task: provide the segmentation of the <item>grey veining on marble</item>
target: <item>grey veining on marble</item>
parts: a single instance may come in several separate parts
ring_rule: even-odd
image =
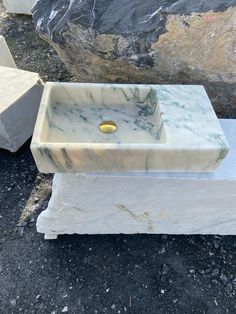
[[[51,126],[50,134],[48,132],[48,142],[70,142],[91,143],[89,142],[98,143],[158,143],[164,141],[162,124],[156,123],[160,118],[160,114],[157,109],[156,97],[155,92],[149,94],[149,89],[145,91],[143,99],[138,96],[134,95],[128,90],[121,89],[113,91],[116,95],[112,96],[113,88],[110,95],[104,94],[103,99],[96,99],[94,95],[88,91],[86,97],[91,98],[91,105],[86,104],[88,100],[81,100],[81,105],[79,106],[74,102],[67,105],[56,103],[51,106],[51,111],[47,116],[48,122]],[[118,126],[117,131],[111,134],[105,134],[99,131],[98,126],[98,121],[114,120]],[[114,105],[114,98],[118,99],[118,103]],[[128,107],[126,101],[130,103]],[[137,96],[137,102],[134,100]],[[133,101],[131,102],[132,97]]]
[[[39,170],[43,172],[137,172],[177,171],[205,172],[214,170],[226,156],[229,148],[227,141],[205,91],[202,86],[170,85],[90,84],[82,83],[46,83],[33,138],[31,148]],[[118,130],[111,134],[104,134],[99,129],[99,124],[107,120],[115,121]]]

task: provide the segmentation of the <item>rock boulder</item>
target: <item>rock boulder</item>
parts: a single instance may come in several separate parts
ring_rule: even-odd
[[[81,82],[165,83],[204,84],[215,108],[220,117],[236,118],[236,0],[221,0],[207,1],[185,0],[74,0],[39,0],[33,10],[33,17],[37,32],[54,47],[70,72]]]

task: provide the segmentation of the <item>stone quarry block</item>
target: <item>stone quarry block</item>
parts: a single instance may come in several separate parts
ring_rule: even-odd
[[[0,147],[14,152],[18,150],[26,141],[32,135],[43,90],[43,86],[39,74],[0,66]]]
[[[52,195],[47,209],[40,214],[37,221],[37,231],[45,234],[45,239],[56,239],[59,234],[117,234],[121,233],[134,234],[138,233],[197,234],[213,234],[236,235],[236,214],[235,210],[236,198],[236,136],[236,120],[220,120],[222,127],[231,146],[230,153],[215,172],[210,174],[184,173],[132,174],[125,174],[120,173],[99,175],[95,174],[58,174],[54,175]]]
[[[221,116],[236,118],[236,88],[235,84],[236,76],[235,33],[236,0],[197,1],[193,0],[146,0],[114,0],[94,1],[86,0],[69,2],[65,0],[39,0],[33,10],[33,17],[37,32],[54,47],[70,72],[81,82],[107,82],[152,83],[177,84],[181,83],[204,84],[216,110]]]
[[[16,65],[14,60],[9,49],[5,40],[3,36],[0,36],[0,66],[2,66],[16,68]]]
[[[3,3],[9,13],[25,14],[30,15],[31,15],[31,11],[37,0],[3,0]]]

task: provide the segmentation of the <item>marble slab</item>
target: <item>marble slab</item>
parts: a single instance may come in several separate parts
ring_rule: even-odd
[[[9,49],[4,37],[2,36],[0,36],[0,66],[10,67],[15,68],[17,68],[14,60]]]
[[[36,73],[24,71],[7,67],[0,66],[0,147],[14,152],[18,150],[32,135],[43,90],[43,85],[39,75]]]
[[[40,214],[37,221],[37,231],[45,234],[45,239],[56,239],[59,234],[117,234],[121,233],[130,234],[142,233],[191,234],[211,234],[236,235],[236,135],[236,120],[220,120],[224,131],[231,146],[231,151],[216,171],[210,174],[190,173],[128,174],[121,173],[100,175],[94,174],[55,174],[53,182],[52,196],[47,209]]]
[[[206,172],[214,170],[228,153],[229,146],[203,86],[177,85],[137,85],[62,83],[47,83],[44,90],[31,147],[39,171],[47,173],[112,172],[138,172],[177,171]],[[99,124],[105,121],[113,121],[118,129],[112,134],[105,134],[100,131]]]
[[[3,0],[3,3],[5,7],[9,13],[24,14],[30,15],[32,14],[31,11],[34,5],[36,4],[37,0]]]

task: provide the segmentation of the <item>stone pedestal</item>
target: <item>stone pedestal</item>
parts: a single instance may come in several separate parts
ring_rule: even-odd
[[[206,174],[186,173],[127,174],[98,175],[94,174],[58,174],[54,176],[52,196],[47,209],[40,214],[37,223],[37,231],[45,234],[45,239],[56,239],[59,234],[116,234],[123,233],[128,234],[143,233],[192,234],[236,234],[236,120],[220,120],[231,147],[230,153],[215,172]]]
[[[15,152],[32,136],[41,97],[43,90],[43,86],[40,77],[37,73],[29,72],[0,66],[0,148],[2,148]]]
[[[5,40],[3,36],[0,36],[0,66],[2,66],[16,68],[16,65],[14,60],[9,49]]]

